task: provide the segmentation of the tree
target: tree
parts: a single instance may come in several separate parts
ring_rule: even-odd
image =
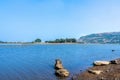
[[[61,39],[57,39],[52,41],[44,41],[47,43],[76,43],[78,41],[74,38],[69,38],[63,39],[65,38],[59,38]]]
[[[41,42],[41,39],[37,39],[33,42]]]

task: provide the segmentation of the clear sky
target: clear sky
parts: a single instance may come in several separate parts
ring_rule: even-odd
[[[48,40],[52,40],[57,38],[61,38],[72,37],[78,38],[83,35],[94,33],[120,31],[120,0],[0,0],[0,40],[5,41],[32,41],[37,38],[41,38],[43,41]]]

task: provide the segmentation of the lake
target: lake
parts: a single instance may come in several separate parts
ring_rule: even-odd
[[[81,70],[83,71],[89,67],[91,67],[94,60],[110,60],[115,59],[120,57],[120,45],[118,44],[95,44],[97,45],[89,44],[52,44],[28,45],[20,45],[8,44],[10,45],[5,44],[1,44],[0,47],[0,80],[67,80],[70,78],[65,79],[61,79],[57,78],[54,74],[55,70],[54,69],[55,59],[59,58],[60,59],[62,60],[63,64],[64,67],[70,71],[70,76],[81,72]],[[115,49],[114,53],[113,51],[112,53],[112,49]]]

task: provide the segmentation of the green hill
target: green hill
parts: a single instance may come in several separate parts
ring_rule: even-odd
[[[107,33],[104,33],[92,34],[80,37],[78,41],[84,43],[98,43],[103,44],[107,43],[114,44],[120,43],[120,32],[111,32]]]

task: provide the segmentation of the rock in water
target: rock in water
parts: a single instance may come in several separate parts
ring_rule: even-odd
[[[96,66],[101,66],[110,64],[110,62],[108,61],[95,61],[93,64]]]
[[[115,50],[112,50],[113,53]]]
[[[63,77],[68,77],[69,76],[69,72],[65,69],[58,69],[60,70],[56,70],[55,74],[58,76]]]
[[[56,69],[63,69],[62,61],[60,59],[56,59],[55,68]]]
[[[64,68],[62,64],[62,61],[60,59],[56,59],[55,68],[56,69],[55,74],[60,77],[68,77],[69,75],[69,71],[65,69]]]

